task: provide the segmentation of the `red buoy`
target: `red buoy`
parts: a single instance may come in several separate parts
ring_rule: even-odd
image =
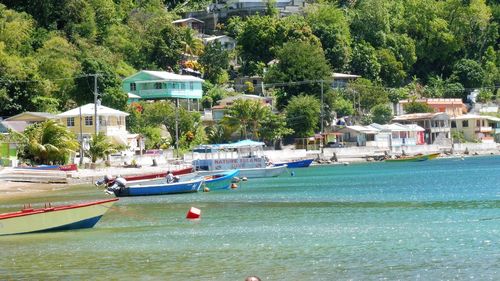
[[[191,207],[186,216],[187,219],[199,219],[201,215],[201,210],[197,208],[193,207]]]

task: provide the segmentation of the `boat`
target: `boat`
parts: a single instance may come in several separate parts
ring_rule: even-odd
[[[134,196],[139,196],[160,195],[171,194],[188,193],[197,192],[204,181],[202,177],[186,181],[167,183],[165,179],[146,180],[144,181],[134,182],[134,184],[129,186],[125,186],[112,191],[117,197]]]
[[[298,168],[309,167],[312,163],[315,160],[313,159],[304,159],[302,160],[297,160],[288,162],[274,163],[273,166],[282,166],[286,165],[289,168]]]
[[[0,235],[7,235],[29,233],[35,232],[52,231],[68,230],[86,228],[92,228],[115,202],[118,201],[118,197],[111,199],[63,206],[53,207],[50,204],[43,208],[34,209],[30,206],[26,207],[19,211],[15,212],[0,214]]]
[[[389,162],[418,162],[435,159],[436,158],[441,154],[439,153],[434,153],[430,154],[420,154],[412,156],[404,156],[399,158],[391,159],[387,159],[384,161]]]
[[[166,177],[168,171],[164,171],[166,172],[147,174],[143,175],[125,176],[124,177],[128,182],[131,181],[135,181],[151,179],[164,178]],[[191,167],[187,167],[189,168],[185,168],[177,170],[172,171],[173,175],[176,176],[188,174],[193,172],[193,168]]]
[[[21,166],[15,167],[15,169],[19,169],[36,170],[44,170],[67,171],[76,171],[78,170],[78,166],[75,164],[70,164],[66,165],[47,165],[27,166]]]
[[[235,143],[226,144],[202,145],[194,150],[199,154],[193,162],[193,165],[197,171],[219,172],[236,169],[240,171],[240,177],[254,178],[267,177],[273,177],[278,176],[286,172],[287,165],[276,167],[268,164],[267,158],[263,153],[264,143],[247,140],[243,140]]]
[[[206,175],[203,176],[204,180],[204,186],[212,190],[228,189],[230,188],[232,183],[236,180],[235,178],[239,176],[240,172],[239,170],[231,170],[227,171],[217,172]]]

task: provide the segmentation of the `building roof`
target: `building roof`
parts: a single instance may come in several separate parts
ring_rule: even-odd
[[[409,124],[405,125],[397,123],[387,124],[382,125],[375,123],[369,125],[378,129],[387,131],[396,132],[408,132],[412,131],[414,132],[425,131],[425,129],[415,124]]]
[[[6,128],[16,132],[23,132],[29,125],[29,123],[25,121],[8,121],[4,120],[6,121],[0,121],[1,125]]]
[[[449,118],[452,120],[469,120],[473,119],[486,120],[497,122],[500,122],[500,118],[492,116],[485,115],[468,114],[464,115]]]
[[[5,119],[7,121],[11,121],[9,120],[15,119],[23,115],[31,115],[45,119],[52,119],[56,118],[56,115],[50,113],[44,112],[24,112],[19,114],[18,114]]]
[[[127,93],[129,99],[140,99],[141,97],[132,93]]]
[[[236,40],[231,37],[226,35],[222,35],[218,36],[212,36],[204,38],[203,37],[203,41],[207,43],[208,42],[210,42],[222,39],[223,38],[228,38],[230,40],[234,41]]]
[[[362,76],[352,74],[336,73],[332,73],[332,77],[335,79],[354,79],[359,78]]]
[[[459,99],[451,98],[429,98],[425,99],[418,99],[414,101],[418,102],[427,103],[427,104],[432,105],[455,105],[459,106],[464,105],[462,99],[458,98]],[[399,101],[402,104],[411,102],[408,99]]]
[[[204,22],[198,19],[194,18],[190,18],[192,17],[189,18],[181,19],[173,21],[171,22],[174,24],[190,22],[196,22],[201,23],[203,24]]]
[[[141,71],[135,74],[124,79],[125,80],[129,79],[141,73],[144,73],[157,78],[159,80],[144,80],[145,83],[158,82],[178,81],[182,81],[191,82],[189,81],[203,82],[204,80],[200,78],[194,76],[188,75],[181,75],[169,72],[163,71],[159,71],[141,70]],[[140,81],[136,81],[136,83],[141,83]]]
[[[84,115],[94,115],[95,113],[95,108],[93,103],[88,103],[90,104],[87,104],[78,108],[75,108],[57,115],[57,117],[72,117],[79,116],[80,114],[80,109],[81,107],[81,114]],[[117,110],[104,106],[101,105],[97,107],[97,112],[98,116],[126,116],[130,115],[128,113]]]
[[[381,131],[380,130],[376,128],[369,125],[367,126],[354,125],[350,126],[346,126],[338,131],[349,130],[355,131],[357,132],[367,134],[376,134]]]
[[[446,115],[447,117],[447,114],[442,112],[439,112],[435,113],[419,113],[405,114],[393,117],[393,121],[412,121],[421,120],[432,119],[440,115]]]

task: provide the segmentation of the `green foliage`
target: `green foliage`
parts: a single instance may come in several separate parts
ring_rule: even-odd
[[[404,105],[404,109],[407,114],[416,113],[427,113],[434,112],[434,109],[427,104],[425,103],[413,101],[410,101],[410,102]]]
[[[388,106],[383,104],[379,104],[374,106],[371,110],[371,114],[373,122],[380,124],[385,124],[389,123],[392,119],[393,117],[391,108]]]
[[[223,47],[220,42],[215,42],[207,45],[204,53],[200,56],[199,63],[203,66],[204,78],[208,80],[212,83],[217,84],[219,77],[228,69],[229,65],[229,55],[227,51]]]
[[[270,68],[265,78],[266,83],[289,82],[313,81],[309,83],[294,85],[293,84],[285,86],[284,89],[287,95],[278,97],[278,107],[283,108],[288,102],[289,98],[299,94],[304,93],[320,97],[321,94],[320,83],[314,81],[326,79],[330,79],[331,71],[321,47],[305,42],[290,42],[283,45],[277,54],[278,63]],[[324,87],[328,87],[326,82]]]
[[[368,79],[374,80],[378,80],[381,68],[380,62],[378,62],[376,49],[367,42],[363,41],[354,45],[353,53],[351,61],[351,68],[353,72],[364,77]]]
[[[476,98],[476,101],[482,103],[486,103],[492,101],[492,100],[494,96],[492,91],[488,90],[481,90]]]
[[[347,67],[351,54],[351,37],[348,23],[342,10],[334,6],[328,5],[309,5],[306,10],[306,19],[309,24],[310,25],[314,35],[318,37],[323,47],[325,54],[325,56],[334,70],[338,71],[342,71]]]
[[[320,116],[320,101],[313,96],[303,95],[299,95],[291,98],[286,108],[286,114],[288,127],[294,130],[294,135],[298,137],[308,137],[313,135],[318,128]]]
[[[25,159],[37,164],[47,164],[51,163],[58,164],[66,164],[69,159],[70,153],[72,153],[79,148],[79,144],[76,139],[76,136],[55,120],[49,120],[42,123],[39,123],[28,126],[24,131],[22,140],[20,144],[20,158]]]
[[[263,104],[258,100],[240,99],[236,99],[232,105],[225,110],[225,114],[221,122],[225,126],[239,132],[242,139],[246,139],[250,138],[255,139],[259,139],[259,130],[262,125],[260,121],[264,119],[268,114],[272,114],[269,107]]]
[[[347,116],[352,116],[354,113],[354,108],[352,102],[348,100],[343,97],[339,96],[340,97],[337,97],[333,103],[332,108],[332,109],[336,114],[336,115],[340,117]]]
[[[351,97],[355,102],[355,108],[356,106],[360,109],[365,112],[367,112],[376,105],[381,104],[385,104],[389,102],[388,94],[385,88],[379,86],[366,79],[361,78],[349,84],[348,92]]]
[[[89,148],[85,151],[85,155],[91,158],[91,162],[95,164],[98,159],[104,159],[112,153],[117,152],[117,146],[113,144],[107,136],[100,132],[99,134],[93,135],[89,143]]]
[[[452,130],[451,134],[451,138],[452,138],[454,143],[463,143],[467,142],[467,139],[466,141],[465,136],[463,131],[453,130]]]
[[[259,133],[263,141],[270,143],[273,143],[280,140],[284,137],[293,134],[294,130],[287,127],[286,115],[282,114],[275,114],[269,111],[260,122],[260,126]]]
[[[481,66],[478,62],[472,60],[466,59],[462,59],[457,62],[453,67],[452,80],[460,83],[466,88],[474,88],[481,87],[483,83],[485,74]]]

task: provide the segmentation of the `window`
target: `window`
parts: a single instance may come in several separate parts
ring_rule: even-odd
[[[193,82],[189,82],[190,86],[190,90],[193,90],[194,89],[194,85]]]
[[[136,83],[130,83],[130,90],[132,91],[136,91]]]
[[[451,121],[451,128],[456,128],[456,121]]]
[[[468,120],[463,120],[462,123],[462,127],[464,128],[468,127]]]
[[[157,82],[156,84],[155,82],[155,89],[162,89],[162,83]]]
[[[481,120],[476,120],[476,127],[481,127]]]
[[[85,116],[85,126],[92,126],[93,124],[93,117],[91,116]]]
[[[74,117],[68,117],[67,120],[67,127],[73,127],[76,125],[74,124],[75,120]]]
[[[185,88],[185,83],[181,83],[181,89],[184,90]]]
[[[99,116],[99,125],[106,126],[106,124],[107,126],[106,121],[103,116]]]

